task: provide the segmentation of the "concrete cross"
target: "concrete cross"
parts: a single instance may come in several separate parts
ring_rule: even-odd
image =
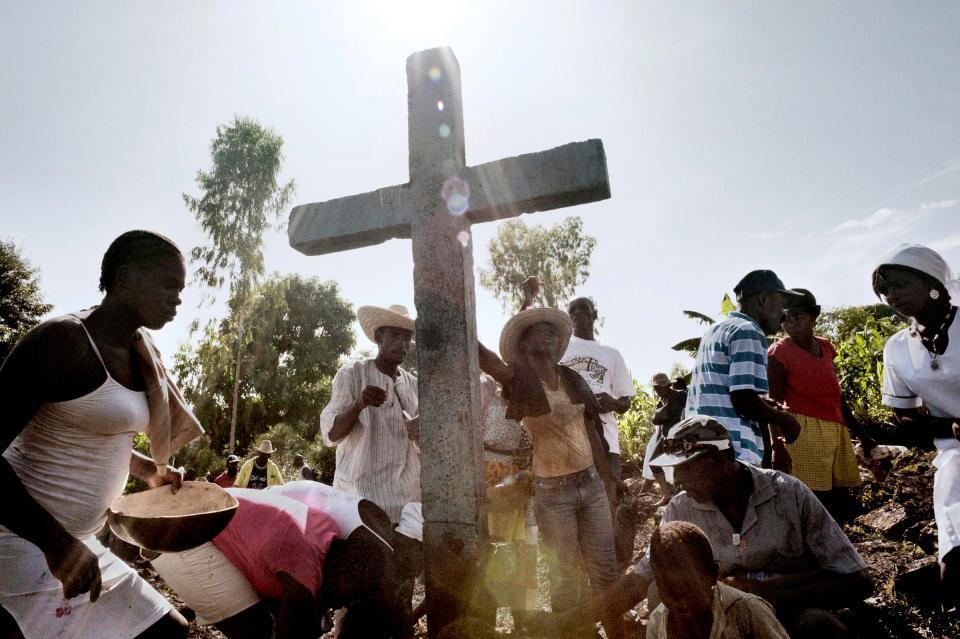
[[[600,140],[572,143],[547,151],[509,158],[473,167],[466,167],[459,64],[450,48],[437,48],[416,53],[407,58],[409,153],[409,182],[363,194],[294,207],[290,215],[288,231],[291,246],[308,255],[330,253],[377,244],[393,238],[412,238],[413,245],[421,443],[421,466],[428,617],[431,638],[463,611],[478,554],[479,519],[484,498],[480,425],[479,371],[476,347],[475,295],[469,225],[610,198],[604,150]]]

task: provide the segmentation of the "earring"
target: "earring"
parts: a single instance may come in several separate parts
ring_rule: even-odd
[[[931,289],[929,293],[929,295],[932,300],[936,300],[939,299],[940,295],[939,291],[936,289]]]

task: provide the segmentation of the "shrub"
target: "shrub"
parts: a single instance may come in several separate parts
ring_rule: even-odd
[[[633,380],[636,395],[632,398],[630,408],[620,416],[619,425],[619,430],[621,450],[621,460],[624,467],[632,472],[642,466],[644,453],[647,442],[654,432],[652,420],[657,404],[657,398],[635,380]],[[624,475],[628,474],[625,470]]]

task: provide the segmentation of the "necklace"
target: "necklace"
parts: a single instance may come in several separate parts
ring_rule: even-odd
[[[921,328],[914,319],[912,328],[913,332],[918,336],[925,347],[930,358],[930,366],[931,370],[936,371],[940,370],[939,354],[937,346],[937,342],[947,327],[952,321],[958,307],[951,306],[941,323],[934,333],[932,337],[927,337]]]

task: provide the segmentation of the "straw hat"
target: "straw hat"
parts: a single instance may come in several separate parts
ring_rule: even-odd
[[[499,343],[499,349],[504,361],[516,363],[523,359],[518,347],[520,338],[529,327],[537,323],[546,322],[552,324],[558,332],[558,351],[555,355],[554,362],[559,361],[568,346],[573,330],[572,322],[568,314],[558,309],[552,308],[532,308],[522,311],[510,318],[502,330]]]
[[[273,454],[275,451],[270,440],[263,440],[259,445],[256,451],[260,453],[267,454]]]
[[[357,312],[357,318],[365,335],[372,341],[376,342],[375,333],[379,327],[389,326],[415,331],[415,319],[411,317],[407,308],[402,305],[392,305],[386,308],[371,306],[361,306]]]
[[[652,375],[650,382],[651,386],[658,386],[662,387],[671,385],[671,381],[668,375],[664,373],[660,372]]]

